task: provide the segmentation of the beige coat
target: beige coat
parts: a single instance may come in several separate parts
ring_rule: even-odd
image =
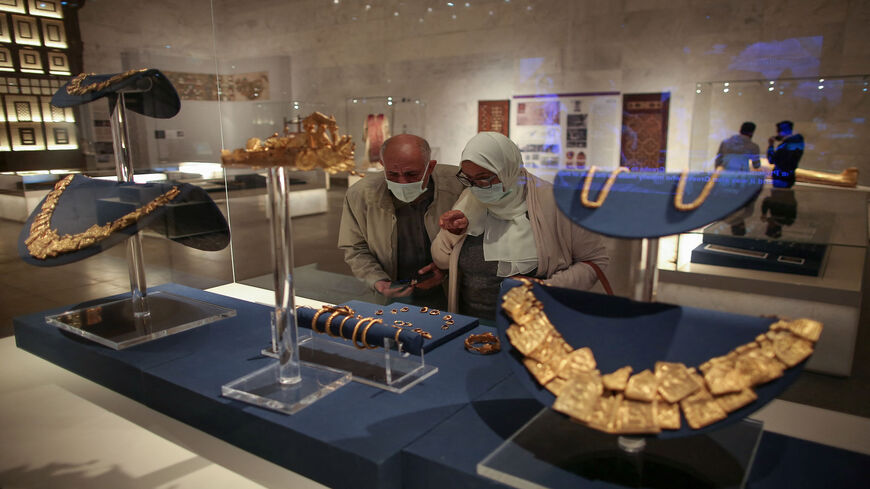
[[[397,280],[397,221],[395,207],[383,173],[371,173],[348,189],[345,197],[339,232],[338,247],[344,250],[345,260],[356,277],[373,287],[375,282],[382,280]],[[434,182],[434,198],[424,216],[425,227],[431,241],[439,231],[438,220],[441,214],[451,209],[463,188],[455,176],[458,171],[458,167],[438,164],[431,175]]]
[[[545,276],[548,283],[554,286],[584,290],[591,288],[597,282],[597,275],[593,269],[582,261],[591,261],[604,270],[609,262],[604,243],[600,235],[585,230],[571,222],[558,208],[554,199],[552,185],[527,173],[528,177],[526,203],[537,249],[538,263],[538,276]],[[449,270],[448,311],[457,311],[459,292],[459,279],[458,260],[465,235],[457,236],[441,229],[433,242],[431,249],[434,263],[440,268]]]

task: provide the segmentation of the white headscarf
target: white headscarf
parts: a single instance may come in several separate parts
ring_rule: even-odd
[[[455,208],[463,211],[469,221],[468,234],[473,236],[484,235],[483,247],[485,261],[498,261],[497,276],[504,277],[527,273],[538,267],[536,246],[532,229],[527,214],[525,179],[520,183],[522,157],[517,145],[499,132],[481,132],[474,136],[467,144],[461,155],[462,161],[468,160],[496,174],[508,194],[497,202],[491,203],[483,203],[470,192],[466,192],[466,197],[457,202]]]

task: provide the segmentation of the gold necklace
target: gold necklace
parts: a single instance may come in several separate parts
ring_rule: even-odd
[[[700,207],[709,195],[724,167],[719,166],[714,172],[703,188],[701,192],[695,200],[688,204],[683,202],[684,195],[687,178],[689,173],[688,169],[683,169],[674,198],[674,205],[677,210],[682,211],[689,211],[694,210]]]
[[[133,69],[113,76],[106,80],[99,82],[95,82],[88,85],[82,86],[83,81],[89,76],[93,76],[97,73],[82,73],[73,78],[66,87],[66,90],[69,95],[83,95],[92,92],[102,90],[113,84],[124,80],[134,75],[148,70],[146,67],[139,69]]]
[[[595,166],[591,166],[585,178],[581,194],[581,202],[585,207],[594,208],[601,207],[608,195],[615,181],[619,174],[631,172],[627,167],[620,166],[609,176],[599,193],[598,198],[594,201],[589,201],[589,193],[594,174],[598,168]]]
[[[547,317],[542,303],[535,297],[531,281],[523,281],[524,285],[512,288],[503,297],[503,308],[514,322],[505,332],[514,348],[523,355],[523,364],[540,384],[557,396],[552,409],[568,415],[592,428],[611,433],[627,434],[658,433],[663,429],[680,430],[680,408],[692,429],[698,429],[724,419],[731,413],[753,402],[758,397],[751,388],[782,376],[785,370],[798,364],[810,356],[822,330],[822,323],[808,319],[780,320],[772,324],[767,332],[756,337],[755,341],[739,346],[727,354],[704,362],[696,369],[674,362],[656,362],[654,372],[648,369],[633,375],[630,365],[601,376],[590,347],[575,349],[568,344]]]
[[[84,232],[60,236],[58,232],[51,227],[51,218],[59,200],[64,191],[75,177],[71,174],[58,181],[54,188],[47,196],[41,207],[40,211],[32,222],[29,235],[25,243],[31,255],[38,259],[43,259],[85,248],[106,239],[112,234],[133,224],[176,197],[180,192],[177,185],[144,205],[107,224],[101,225],[94,224]]]

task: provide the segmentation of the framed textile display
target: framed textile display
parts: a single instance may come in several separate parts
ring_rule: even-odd
[[[621,146],[622,154],[622,166],[627,166],[632,168],[665,169],[669,105],[670,92],[644,94],[626,94],[623,98],[623,117]]]
[[[510,100],[497,100],[495,101],[478,101],[478,132],[489,131],[499,132],[509,138],[509,128]]]

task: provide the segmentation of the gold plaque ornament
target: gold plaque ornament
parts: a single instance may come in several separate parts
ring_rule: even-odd
[[[248,139],[245,149],[221,150],[222,166],[229,167],[237,166],[263,168],[283,166],[301,170],[309,170],[320,168],[331,174],[346,171],[354,173],[354,144],[349,135],[339,135],[335,118],[316,111],[302,121],[303,133],[289,133],[281,137],[276,133],[264,141],[254,138]]]
[[[821,336],[822,324],[809,319],[783,320],[773,323],[767,333],[758,335],[754,341],[738,346],[726,354],[709,359],[696,368],[673,362],[655,362],[655,372],[648,369],[634,375],[632,367],[627,365],[603,376],[599,373],[593,352],[588,346],[575,349],[565,340],[548,318],[541,303],[534,295],[532,282],[527,282],[504,293],[502,307],[514,322],[506,331],[506,335],[516,350],[523,355],[523,364],[537,381],[556,396],[552,408],[594,429],[609,433],[628,434],[653,434],[663,430],[678,430],[681,426],[681,411],[691,429],[699,429],[725,419],[728,414],[754,402],[758,396],[751,388],[781,377],[785,370],[798,364],[812,354],[814,342]]]

